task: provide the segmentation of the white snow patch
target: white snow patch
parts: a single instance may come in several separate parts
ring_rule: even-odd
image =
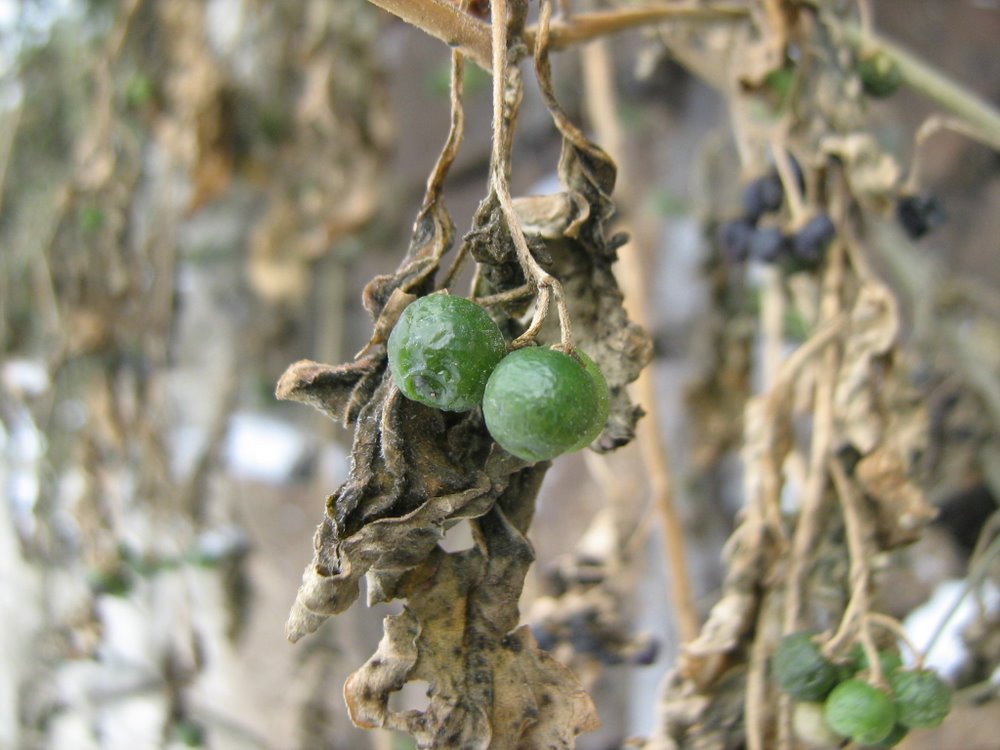
[[[304,458],[307,448],[306,438],[300,431],[288,424],[259,414],[240,413],[231,418],[224,448],[225,461],[228,471],[237,478],[275,483],[283,483],[288,480],[296,467]]]
[[[0,376],[5,389],[19,397],[40,395],[48,390],[51,384],[49,374],[43,363],[35,360],[21,359],[13,359],[4,363]]]
[[[968,657],[966,645],[961,635],[964,630],[977,615],[978,604],[976,596],[970,595],[964,598],[944,627],[932,650],[926,654],[925,665],[933,669],[946,679],[954,679]],[[916,647],[922,651],[926,650],[934,633],[960,597],[965,593],[967,586],[966,579],[951,579],[943,582],[936,587],[930,598],[925,604],[911,612],[904,622],[904,629]],[[1000,609],[1000,588],[988,581],[982,588],[981,600],[988,613]],[[912,657],[904,648],[904,654],[909,663],[913,662]]]

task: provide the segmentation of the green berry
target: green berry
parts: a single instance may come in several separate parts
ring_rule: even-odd
[[[902,83],[902,75],[898,65],[894,59],[883,51],[879,51],[862,56],[857,62],[856,68],[866,94],[876,98],[886,98],[896,92]]]
[[[406,307],[388,338],[388,361],[394,383],[407,398],[441,410],[458,412],[471,410],[480,403],[491,372],[506,352],[505,342],[497,325],[482,308],[467,299],[446,294],[434,294],[418,299]]]
[[[772,659],[771,665],[775,681],[782,690],[799,701],[818,701],[824,699],[836,685],[840,677],[838,668],[824,657],[812,639],[812,634],[808,632],[798,632],[784,636],[778,645]]]
[[[897,714],[895,705],[888,695],[864,681],[850,678],[836,686],[827,698],[824,707],[824,717],[828,725],[834,732],[853,739],[860,744],[873,744],[881,742],[889,736],[896,723]]]
[[[927,728],[939,726],[951,709],[951,688],[932,671],[924,670],[914,671],[899,671],[889,676],[889,681],[892,688],[899,715],[899,722],[907,728]]]
[[[524,348],[512,352],[497,365],[487,384],[483,400],[483,414],[488,429],[498,444],[513,455],[531,462],[547,460],[574,449],[593,431],[600,412],[600,398],[595,380],[582,363],[571,356],[550,348]]]
[[[583,449],[590,445],[603,431],[608,418],[610,406],[610,395],[606,379],[596,363],[580,349],[574,351],[584,365],[586,371],[592,379],[597,390],[598,402],[598,407],[591,427],[578,443],[571,448],[570,452]]]

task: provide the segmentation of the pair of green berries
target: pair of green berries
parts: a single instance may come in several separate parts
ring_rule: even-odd
[[[414,300],[403,312],[388,338],[388,362],[394,383],[407,398],[444,411],[465,412],[482,404],[484,419],[492,438],[509,453],[531,462],[545,460],[588,446],[603,430],[609,411],[608,385],[596,364],[579,349],[572,356],[551,348],[530,347],[508,352],[502,333],[482,307],[467,299],[446,294],[434,294]]]
[[[847,737],[865,747],[889,748],[897,744],[910,729],[935,727],[941,723],[950,710],[952,690],[931,670],[904,670],[898,652],[888,650],[878,652],[880,667],[891,688],[891,695],[857,676],[870,667],[861,646],[856,646],[846,664],[835,664],[825,658],[809,632],[799,632],[785,636],[778,645],[771,663],[773,677],[782,690],[800,702],[795,711],[804,716],[821,715],[824,726],[834,735],[830,740]]]

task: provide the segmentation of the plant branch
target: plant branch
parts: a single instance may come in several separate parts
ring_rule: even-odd
[[[487,72],[491,71],[491,55],[490,26],[465,12],[459,6],[444,0],[369,0],[374,4],[430,35],[442,41],[461,52]]]
[[[657,229],[642,221],[642,212],[637,209],[639,202],[633,190],[632,167],[625,146],[625,136],[618,117],[619,110],[612,73],[613,69],[606,45],[599,42],[585,49],[582,56],[584,87],[589,116],[601,143],[619,165],[617,196],[627,215],[635,217],[630,251],[620,254],[620,279],[630,316],[638,324],[648,326],[647,260]],[[665,554],[668,561],[673,608],[682,642],[690,642],[698,636],[699,620],[694,601],[687,562],[684,529],[674,502],[674,485],[666,442],[661,432],[657,406],[658,400],[653,379],[654,367],[653,362],[641,371],[635,385],[637,399],[648,413],[637,425],[637,436],[643,462],[648,472],[651,496],[659,518]]]
[[[738,5],[704,8],[692,3],[679,4],[653,4],[648,6],[578,14],[553,24],[550,33],[550,45],[553,50],[560,50],[605,36],[672,20],[699,21],[721,21],[742,19],[748,15],[747,7]],[[369,0],[374,4],[461,52],[487,72],[492,72],[491,33],[489,25],[463,11],[457,6],[445,0]],[[524,37],[529,53],[533,53],[539,30],[534,27],[526,30]]]

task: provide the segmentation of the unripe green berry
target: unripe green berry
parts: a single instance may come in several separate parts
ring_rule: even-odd
[[[890,735],[896,723],[897,713],[894,703],[884,692],[861,680],[849,679],[836,686],[827,698],[824,707],[824,716],[828,725],[832,730],[861,744],[871,745],[882,741]]]
[[[869,53],[858,59],[856,67],[865,92],[870,96],[877,98],[883,98],[888,97],[895,93],[903,82],[902,74],[896,61],[882,50],[873,53]]]
[[[550,459],[574,449],[592,433],[600,411],[600,397],[595,380],[582,363],[571,356],[553,349],[532,347],[513,351],[497,365],[487,384],[483,400],[483,414],[488,429],[498,444],[510,453],[525,460],[535,462]]]
[[[818,701],[824,699],[836,685],[840,677],[838,668],[824,657],[808,632],[798,632],[784,636],[778,645],[772,659],[771,665],[774,678],[779,687],[794,698],[801,701]]]
[[[924,670],[914,671],[898,671],[889,676],[889,681],[892,688],[899,715],[899,722],[904,726],[910,728],[928,728],[940,725],[949,712],[951,705],[951,688],[932,671]]]
[[[387,347],[389,367],[395,384],[407,398],[441,410],[458,412],[471,410],[480,403],[491,372],[506,352],[506,345],[498,326],[481,307],[467,299],[446,294],[434,294],[418,299],[405,308],[389,337]]]

